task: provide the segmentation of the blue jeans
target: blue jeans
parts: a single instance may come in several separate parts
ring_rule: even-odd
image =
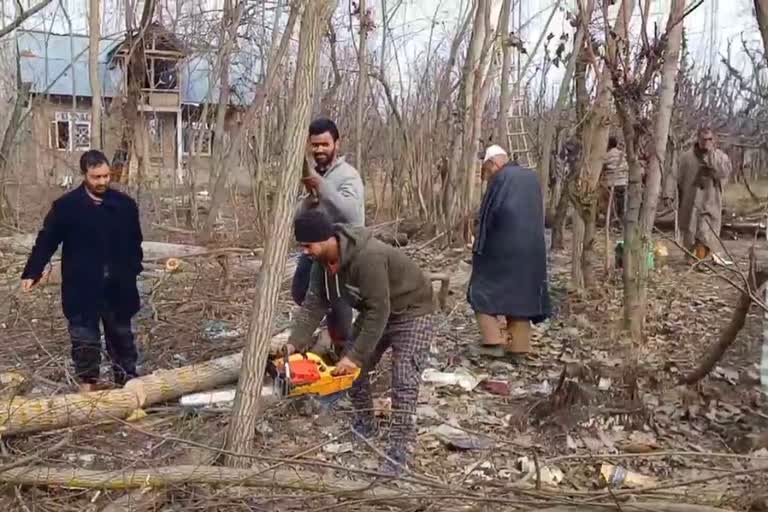
[[[331,340],[337,343],[342,343],[351,340],[352,334],[352,308],[345,301],[338,301],[330,306],[326,317],[328,329]],[[309,287],[311,272],[314,261],[303,253],[298,259],[291,287],[292,298],[297,305],[301,305],[303,302]]]

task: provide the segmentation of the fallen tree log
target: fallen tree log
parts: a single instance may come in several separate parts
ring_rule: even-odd
[[[145,488],[135,489],[125,494],[103,508],[100,512],[140,512],[157,510],[168,501],[169,495],[167,487],[153,489],[149,491]],[[207,466],[212,465],[218,456],[218,452],[196,446],[187,447],[175,462],[180,465]],[[221,446],[224,432],[220,431],[214,437],[215,441],[207,440],[211,446]]]
[[[183,257],[187,257],[211,251],[211,249],[201,246],[149,241],[144,240],[142,244],[145,259],[158,259],[174,257],[178,258]],[[28,254],[33,247],[37,234],[25,234],[8,237],[0,237],[0,250],[22,254]]]
[[[316,473],[301,472],[287,469],[266,471],[262,469],[243,469],[220,466],[192,465],[178,465],[144,469],[135,468],[120,470],[92,470],[77,468],[34,466],[12,468],[0,474],[0,481],[16,485],[59,487],[78,489],[96,489],[119,490],[166,487],[174,485],[191,484],[256,487],[289,489],[334,494],[338,496],[350,495],[376,498],[401,497],[403,492],[392,489],[372,487],[370,482],[327,477]]]
[[[170,370],[160,370],[152,374],[132,379],[121,389],[38,398],[15,397],[10,400],[0,401],[0,434],[7,435],[37,432],[113,419],[124,419],[136,410],[148,406],[176,399],[183,395],[211,389],[237,381],[242,361],[242,353],[236,353],[206,362]],[[272,338],[274,344],[288,335],[286,331]]]
[[[731,509],[725,509],[699,505],[697,504],[686,504],[657,501],[650,501],[646,502],[624,502],[612,505],[562,505],[554,507],[539,509],[535,509],[539,512],[611,512],[609,511],[644,512],[731,512]]]

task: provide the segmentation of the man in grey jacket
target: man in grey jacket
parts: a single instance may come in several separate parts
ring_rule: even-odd
[[[359,172],[339,155],[339,132],[334,122],[326,118],[318,118],[309,125],[309,143],[315,166],[302,181],[308,193],[301,199],[297,214],[308,208],[320,208],[335,222],[360,227],[365,226],[365,198],[363,184]],[[332,341],[338,346],[349,340],[352,334],[352,309],[343,302],[332,305],[328,312],[328,330]],[[298,260],[292,284],[292,296],[296,304],[301,305],[307,293],[313,261],[303,253]]]

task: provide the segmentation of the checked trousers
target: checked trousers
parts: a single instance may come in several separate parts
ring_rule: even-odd
[[[369,379],[370,373],[377,365],[387,349],[392,348],[391,423],[389,431],[389,447],[410,450],[415,439],[416,410],[422,371],[426,363],[433,334],[433,323],[430,315],[412,318],[403,318],[391,317],[383,335],[369,360],[363,367],[360,375],[350,390],[349,396],[355,409],[356,423],[368,428],[373,428],[375,419]]]

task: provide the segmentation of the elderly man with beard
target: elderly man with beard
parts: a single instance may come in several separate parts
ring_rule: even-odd
[[[714,133],[710,127],[701,127],[697,133],[697,140],[693,147],[681,155],[679,165],[677,180],[680,196],[679,221],[685,247],[691,251],[697,259],[705,259],[711,256],[716,257],[723,263],[729,262],[714,252],[720,245],[719,239],[722,221],[722,199],[723,189],[731,172],[731,163],[729,157],[716,147]]]
[[[79,162],[84,181],[79,187],[57,199],[48,213],[23,271],[21,284],[24,291],[31,291],[44,276],[46,266],[60,244],[62,245],[62,304],[72,344],[72,357],[81,392],[92,391],[98,387],[101,361],[101,341],[100,322],[103,326],[107,350],[111,359],[114,383],[120,387],[136,375],[137,352],[131,327],[131,319],[139,309],[140,303],[136,280],[142,269],[142,236],[137,205],[133,198],[110,188],[110,165],[104,154],[96,149],[84,153]]]
[[[476,314],[482,340],[479,353],[492,357],[518,359],[530,351],[531,322],[539,323],[550,315],[550,303],[547,279],[547,261],[543,209],[539,180],[534,171],[511,163],[507,154],[501,147],[494,145],[487,148],[483,163],[483,173],[488,185],[481,204],[479,226],[473,248],[472,272],[466,298]],[[504,317],[506,321],[506,336],[502,329],[498,317]]]
[[[303,183],[308,193],[301,199],[297,215],[311,208],[319,208],[334,222],[360,227],[365,225],[365,199],[363,183],[359,172],[338,154],[340,149],[339,132],[334,122],[326,118],[318,118],[309,125],[309,146],[315,165],[303,179]],[[350,338],[352,325],[352,308],[341,302],[330,306],[327,317],[328,332],[334,345],[340,347]],[[302,254],[298,261],[292,284],[292,296],[296,305],[302,305],[310,283],[310,275],[313,262],[308,256]]]

